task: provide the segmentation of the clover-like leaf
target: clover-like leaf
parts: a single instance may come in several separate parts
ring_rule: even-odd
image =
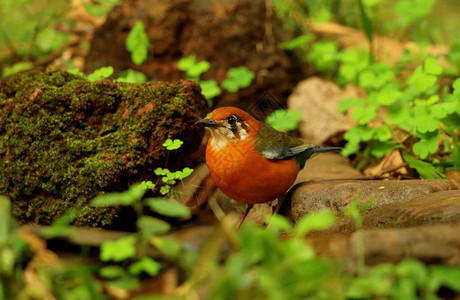
[[[460,78],[457,78],[453,83],[452,88],[453,86],[453,94],[459,96],[460,96]]]
[[[165,186],[161,186],[160,191],[161,194],[164,195],[165,195],[170,192],[171,187],[168,185],[163,185]]]
[[[165,147],[166,147],[167,150],[175,150],[179,148],[183,143],[184,142],[178,139],[171,140],[173,139],[168,139],[161,145]]]
[[[207,81],[200,81],[199,83],[201,87],[202,93],[207,99],[211,99],[221,94],[221,90],[215,80],[209,80]]]
[[[136,252],[135,243],[137,238],[133,235],[113,241],[108,240],[102,243],[100,250],[100,259],[103,261],[107,261],[111,260],[119,262],[125,260],[134,256]]]
[[[430,154],[436,153],[437,149],[438,151],[439,145],[438,141],[440,134],[440,132],[434,132],[432,133],[424,134],[422,139],[413,145],[413,151],[415,154],[421,156],[419,157],[423,159],[425,158]]]
[[[298,124],[302,119],[302,114],[298,111],[283,109],[279,109],[281,110],[276,110],[266,118],[266,123],[272,127],[278,130],[289,131],[296,129]]]
[[[154,276],[158,274],[161,268],[161,264],[157,262],[149,257],[144,257],[139,260],[139,261],[132,263],[129,267],[129,272],[134,275],[138,275],[144,272],[151,276]]]
[[[410,78],[408,80],[409,84],[410,84],[418,90],[418,91],[423,92],[427,91],[430,88],[436,83],[437,78],[436,76],[424,73],[421,67],[418,67],[414,72]]]
[[[424,72],[428,74],[436,75],[440,75],[441,74],[443,69],[436,59],[430,56],[425,59],[424,66]]]
[[[230,92],[235,92],[239,89],[248,87],[251,83],[255,76],[253,72],[249,70],[245,67],[237,67],[235,68],[231,68],[227,73],[228,78],[224,80],[221,84],[223,88],[224,88]]]
[[[96,70],[92,73],[87,76],[87,79],[90,81],[96,81],[102,79],[108,78],[109,77],[113,74],[114,70],[113,67],[109,66],[110,67],[102,67]]]
[[[298,235],[302,236],[312,231],[316,231],[325,229],[331,226],[335,221],[336,217],[333,213],[328,210],[321,210],[306,215],[298,222],[295,229]]]
[[[180,59],[178,63],[178,69],[186,72],[189,78],[197,80],[200,76],[203,73],[207,71],[210,67],[210,63],[206,61],[202,61],[198,62],[196,60],[196,56],[194,55],[190,55],[190,56]]]

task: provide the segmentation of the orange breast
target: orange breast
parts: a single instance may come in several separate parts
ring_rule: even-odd
[[[273,200],[277,197],[282,195],[289,189],[296,179],[298,171],[298,164],[293,160],[284,160],[274,161],[268,160],[261,156],[254,148],[254,139],[249,138],[237,143],[230,143],[218,150],[213,149],[209,142],[206,151],[206,161],[212,177],[216,184],[226,195],[235,200],[249,204],[264,203]]]

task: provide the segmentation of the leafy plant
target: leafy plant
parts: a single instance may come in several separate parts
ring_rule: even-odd
[[[131,60],[137,65],[141,64],[147,59],[148,55],[149,40],[144,30],[144,26],[142,22],[138,20],[133,27],[130,32],[126,40],[126,49],[130,52],[131,56]]]
[[[179,60],[178,65],[179,70],[186,72],[188,78],[196,81],[200,84],[203,94],[207,99],[211,99],[221,94],[219,86],[215,80],[211,80],[201,81],[200,78],[202,74],[209,70],[211,66],[209,62],[205,61],[196,61],[196,55],[190,55]],[[255,76],[254,73],[249,70],[245,67],[239,67],[235,68],[231,68],[227,73],[228,78],[221,83],[221,86],[230,92],[235,92],[238,90],[249,86]]]
[[[240,89],[248,87],[251,83],[255,76],[253,72],[249,71],[246,67],[240,67],[236,68],[231,68],[227,73],[228,78],[223,81],[222,82],[221,86],[230,92],[235,92]]]
[[[368,94],[367,99],[361,98],[355,98],[345,99],[340,102],[339,113],[352,109],[352,117],[358,124],[345,134],[345,138],[348,142],[343,151],[343,155],[350,155],[360,150],[360,142],[368,143],[366,152],[376,157],[382,157],[395,147],[406,149],[407,154],[404,156],[408,164],[416,169],[424,178],[441,178],[442,174],[434,166],[417,161],[416,157],[408,158],[408,154],[412,153],[423,159],[428,159],[434,162],[434,156],[439,150],[439,138],[443,138],[447,141],[444,153],[453,155],[451,158],[445,156],[441,169],[456,167],[453,160],[457,159],[457,154],[458,145],[449,141],[455,140],[455,130],[459,125],[460,116],[458,91],[459,79],[454,82],[452,93],[440,93],[439,87],[435,84],[443,69],[434,57],[427,57],[423,65],[418,67],[408,79],[405,84],[395,80],[395,74],[388,65],[381,63],[375,63],[359,69],[355,67],[353,77],[351,71],[347,71],[348,79],[364,88]],[[404,143],[400,141],[394,131],[398,127],[408,132],[419,140],[408,150]],[[383,110],[387,111],[382,124],[379,128],[368,125],[377,119],[378,112]]]
[[[286,131],[290,131],[296,129],[299,122],[301,121],[302,117],[301,113],[298,111],[289,110],[285,109],[281,109],[275,111],[267,117],[265,121],[271,126],[277,130]]]

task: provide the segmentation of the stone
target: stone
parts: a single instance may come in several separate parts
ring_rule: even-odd
[[[346,234],[338,233],[325,236],[323,235],[316,236],[314,235],[308,238],[312,243],[318,255],[345,259],[348,268],[353,272],[357,272],[357,262],[359,255],[359,249],[362,245],[364,261],[366,265],[371,266],[386,262],[395,263],[407,258],[417,259],[423,262],[449,265],[453,266],[460,267],[460,224],[442,224],[444,225],[426,226],[422,226],[400,229],[389,228],[385,229],[368,229]]]
[[[379,207],[388,204],[402,201],[444,190],[455,190],[456,188],[454,184],[448,180],[442,179],[435,179],[431,180],[404,180],[400,181],[392,180],[325,180],[302,182],[293,187],[289,193],[288,199],[290,199],[290,209],[289,216],[294,223],[301,219],[305,214],[322,209],[328,209],[338,214],[342,214],[347,206],[355,199],[364,205],[369,209]]]
[[[337,153],[331,152],[326,153],[321,153],[307,160],[305,167],[300,171],[295,182],[296,184],[310,180],[331,179],[363,179],[364,175],[353,167],[352,166],[348,158],[344,157]]]
[[[157,182],[157,189],[162,184],[160,178],[154,175],[156,167],[167,167],[174,171],[189,165],[190,159],[187,155],[197,150],[205,131],[192,125],[204,116],[209,109],[197,83],[190,81],[162,82],[139,84],[117,83],[106,80],[91,82],[78,76],[51,70],[34,70],[9,76],[0,79],[0,193],[12,199],[12,214],[22,223],[50,224],[64,213],[75,207],[81,208],[74,224],[107,227],[115,226],[123,211],[118,208],[95,208],[88,205],[90,200],[101,193],[126,190],[131,184],[145,180]],[[183,140],[181,151],[168,151],[162,145],[167,138]],[[130,217],[123,220],[123,226],[136,220]]]
[[[339,105],[339,100],[354,97],[361,97],[365,94],[357,88],[349,85],[343,90],[335,83],[317,77],[313,77],[299,82],[288,99],[288,109],[295,110],[302,112],[302,121],[298,127],[302,137],[306,142],[318,145],[322,144],[333,136],[340,135],[349,130],[355,124],[350,118],[349,113],[344,114],[340,114],[336,111]]]

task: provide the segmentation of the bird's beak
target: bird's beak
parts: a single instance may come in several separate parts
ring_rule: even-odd
[[[210,127],[214,127],[219,126],[219,124],[213,120],[211,119],[203,119],[198,121],[194,124],[197,125],[198,125]]]

